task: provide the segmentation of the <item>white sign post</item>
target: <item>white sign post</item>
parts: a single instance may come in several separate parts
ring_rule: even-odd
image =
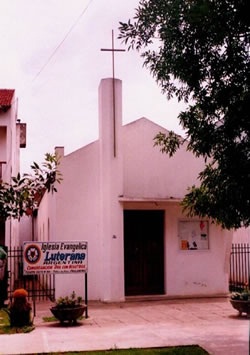
[[[45,242],[36,242],[30,241],[28,242],[24,242],[23,247],[23,274],[26,275],[51,274],[76,273],[85,273],[85,302],[87,307],[87,280],[88,258],[88,245],[86,241],[67,241]],[[88,317],[87,308],[86,310],[86,318]]]

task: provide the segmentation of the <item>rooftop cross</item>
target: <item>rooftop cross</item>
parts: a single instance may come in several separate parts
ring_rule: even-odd
[[[116,52],[125,52],[125,49],[118,49],[114,48],[114,32],[112,29],[112,48],[108,49],[109,48],[101,48],[101,51],[107,51],[112,52],[112,70],[113,80],[115,77],[115,71],[114,54]]]
[[[114,157],[116,157],[116,129],[115,110],[115,68],[114,53],[117,52],[125,52],[125,49],[118,49],[114,48],[114,32],[112,29],[112,48],[110,49],[105,48],[101,48],[101,51],[105,51],[112,52],[112,68],[113,86],[113,125],[114,143]]]

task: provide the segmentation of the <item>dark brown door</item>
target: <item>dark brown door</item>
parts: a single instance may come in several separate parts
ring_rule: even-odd
[[[164,211],[146,210],[124,210],[124,249],[125,271],[125,295],[139,295],[164,294]]]

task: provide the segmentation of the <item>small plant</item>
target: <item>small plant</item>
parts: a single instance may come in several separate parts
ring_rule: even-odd
[[[74,290],[70,296],[63,297],[59,297],[56,301],[55,304],[55,307],[60,308],[66,308],[64,307],[70,308],[79,307],[83,302],[83,298],[80,296],[76,296],[75,292]]]
[[[241,291],[237,292],[233,292],[231,295],[231,299],[234,300],[241,300],[246,301],[250,300],[250,292],[249,288],[248,283],[246,283],[244,289]]]
[[[20,288],[22,289],[16,289],[13,294],[14,301],[13,302],[9,307],[7,311],[9,316],[10,322],[10,326],[13,327],[22,327],[32,325],[32,319],[31,314],[32,308],[30,304],[27,300],[28,292],[24,289]]]
[[[74,290],[70,296],[62,297],[58,298],[55,303],[55,306],[51,308],[50,309],[52,313],[55,317],[57,319],[62,323],[66,321],[67,321],[71,324],[76,324],[77,321],[83,314],[86,311],[87,307],[83,302],[83,298],[79,296],[77,297]]]

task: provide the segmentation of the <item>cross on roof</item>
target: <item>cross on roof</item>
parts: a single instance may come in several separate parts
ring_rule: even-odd
[[[105,51],[112,52],[112,68],[113,86],[113,135],[114,139],[113,144],[114,153],[114,157],[116,157],[116,128],[115,105],[115,70],[114,57],[114,53],[117,52],[125,52],[125,49],[118,49],[114,48],[114,32],[112,29],[112,48],[110,49],[106,48],[102,48],[101,51]]]
[[[115,77],[115,72],[114,57],[114,53],[117,52],[125,52],[125,49],[118,49],[114,48],[114,32],[112,29],[112,48],[110,49],[105,48],[101,48],[101,51],[107,51],[112,52],[112,68],[113,80]]]

